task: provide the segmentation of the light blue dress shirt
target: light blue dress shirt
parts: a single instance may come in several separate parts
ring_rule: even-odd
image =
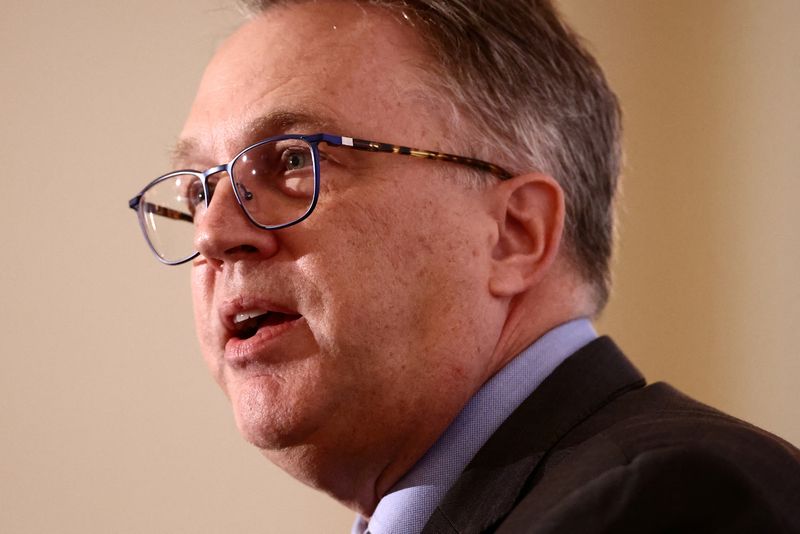
[[[443,497],[487,440],[523,401],[568,357],[598,337],[589,319],[576,319],[552,329],[523,351],[485,384],[468,402],[456,418],[436,442],[418,462],[381,500],[369,521],[359,516],[353,525],[352,534],[419,534]]]

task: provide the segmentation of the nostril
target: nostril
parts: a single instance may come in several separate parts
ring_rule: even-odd
[[[258,248],[252,245],[247,244],[243,244],[226,250],[226,254],[233,254],[240,253],[251,254],[259,252]]]

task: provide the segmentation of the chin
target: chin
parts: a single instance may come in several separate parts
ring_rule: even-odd
[[[249,387],[239,388],[231,398],[237,428],[245,440],[262,450],[276,450],[302,444],[313,430],[312,418],[298,409],[296,403],[287,403],[288,396],[274,395],[267,388],[249,383]]]
[[[280,432],[261,426],[247,424],[237,420],[237,427],[242,437],[250,444],[263,451],[271,451],[280,450],[287,447],[290,440],[282,437]]]

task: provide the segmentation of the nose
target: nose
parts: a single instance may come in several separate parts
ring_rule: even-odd
[[[195,249],[215,267],[221,267],[225,264],[245,260],[259,260],[271,257],[278,251],[278,241],[275,232],[259,228],[250,221],[237,202],[229,177],[223,173],[218,176],[219,180],[208,207],[197,218],[194,237]]]

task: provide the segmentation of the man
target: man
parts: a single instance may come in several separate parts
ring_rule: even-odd
[[[796,531],[800,530],[800,456],[788,443],[690,400],[664,384],[648,385],[608,338],[597,338],[590,322],[607,301],[614,197],[619,166],[619,110],[599,68],[547,2],[440,0],[263,1],[252,4],[253,17],[226,41],[208,66],[176,151],[176,170],[154,181],[132,200],[150,247],[165,264],[191,263],[196,329],[207,364],[231,402],[238,428],[266,457],[299,480],[329,494],[359,514],[354,532],[371,532]]]

